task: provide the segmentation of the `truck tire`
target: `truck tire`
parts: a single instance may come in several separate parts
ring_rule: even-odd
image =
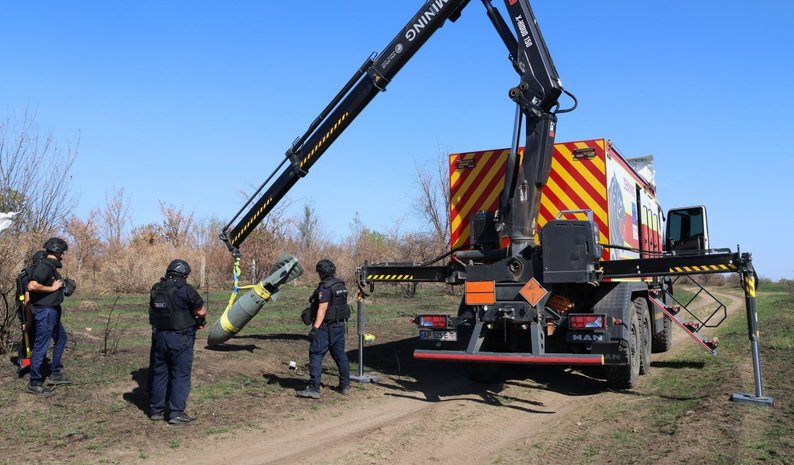
[[[608,386],[619,389],[629,389],[636,386],[640,374],[641,342],[641,326],[639,320],[637,311],[633,308],[629,312],[629,323],[628,321],[629,332],[627,352],[627,363],[624,365],[614,365],[605,367],[605,376]]]
[[[640,375],[646,374],[650,371],[651,365],[652,339],[652,333],[653,329],[651,323],[649,309],[647,300],[643,298],[638,298],[633,301],[635,309],[637,313],[641,331],[640,340],[641,345],[640,358]]]
[[[661,353],[666,352],[672,348],[672,335],[673,325],[671,320],[665,315],[662,319],[663,328],[661,332],[653,335],[652,340],[652,353]]]

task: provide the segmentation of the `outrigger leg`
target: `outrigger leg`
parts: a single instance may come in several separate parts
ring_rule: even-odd
[[[752,266],[749,252],[741,255],[746,265],[742,267],[740,277],[745,294],[746,310],[747,315],[748,333],[751,344],[755,385],[755,395],[747,393],[735,393],[731,396],[731,400],[737,402],[760,404],[768,406],[772,406],[774,403],[773,397],[764,396],[762,383],[759,347],[758,320],[756,308],[756,274]]]

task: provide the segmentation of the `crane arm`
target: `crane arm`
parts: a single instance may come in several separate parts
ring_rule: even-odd
[[[295,184],[300,178],[304,177],[315,163],[379,92],[383,92],[396,74],[447,20],[455,21],[470,0],[428,0],[378,56],[369,57],[340,91],[310,125],[306,132],[293,143],[279,166],[223,229],[220,237],[235,256],[239,255],[239,246]],[[520,84],[510,91],[510,97],[517,102],[521,113],[527,115],[527,128],[538,121],[548,119],[548,114],[556,105],[562,88],[527,0],[504,0],[516,34],[511,33],[507,24],[489,0],[482,0],[488,15],[508,49],[513,66],[521,77]],[[518,178],[515,174],[516,170],[508,167],[508,176]],[[517,167],[521,161],[515,156],[510,163]],[[282,173],[263,191],[280,169]],[[510,189],[514,191],[518,183],[510,182]]]

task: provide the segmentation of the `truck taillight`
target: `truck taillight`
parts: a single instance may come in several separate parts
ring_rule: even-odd
[[[448,327],[448,315],[419,315],[416,320],[417,325],[421,327],[442,328]]]
[[[568,318],[569,328],[572,329],[606,329],[606,315],[586,314],[570,314]]]

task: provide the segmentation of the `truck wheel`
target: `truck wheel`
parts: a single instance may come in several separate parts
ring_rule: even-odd
[[[667,352],[672,346],[672,332],[673,328],[672,321],[666,316],[662,317],[663,323],[663,328],[661,332],[653,335],[652,340],[652,352],[657,353]]]
[[[640,341],[641,345],[640,356],[640,375],[645,374],[649,372],[651,367],[652,337],[652,329],[648,305],[647,301],[643,298],[636,298],[633,303],[638,315],[638,319],[641,327]]]
[[[629,334],[627,352],[627,364],[621,365],[605,366],[605,376],[608,386],[619,389],[627,389],[635,387],[639,378],[641,353],[641,327],[638,318],[637,311],[629,311]]]

